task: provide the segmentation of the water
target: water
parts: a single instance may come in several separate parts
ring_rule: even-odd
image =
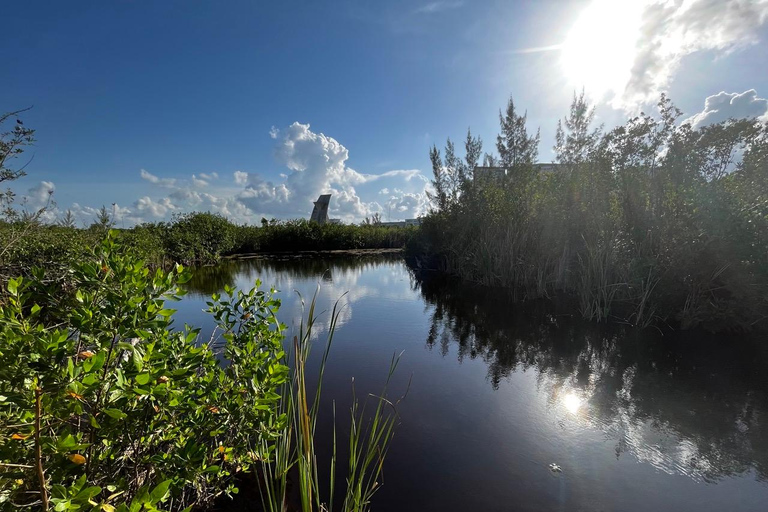
[[[409,392],[398,408],[402,419],[385,464],[383,486],[374,499],[374,511],[648,511],[755,511],[768,509],[768,358],[740,337],[692,335],[659,337],[658,333],[589,324],[539,305],[510,304],[504,294],[432,278],[416,278],[396,256],[323,259],[251,260],[201,270],[190,284],[190,293],[179,305],[178,320],[212,329],[212,323],[202,312],[205,296],[228,284],[249,289],[256,278],[279,289],[283,304],[279,317],[290,327],[297,326],[302,314],[297,290],[309,298],[318,286],[319,309],[328,310],[337,298],[343,307],[324,385],[324,410],[330,412],[320,419],[318,435],[330,443],[332,398],[336,400],[342,434],[354,376],[357,396],[380,391],[392,354],[403,352],[390,397]],[[549,464],[557,464],[562,471],[553,473]],[[328,313],[320,318],[327,325]]]

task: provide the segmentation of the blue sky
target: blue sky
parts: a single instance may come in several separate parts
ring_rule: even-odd
[[[393,219],[417,216],[428,208],[424,191],[430,176],[428,148],[449,136],[461,141],[468,126],[483,139],[486,152],[492,150],[498,126],[497,112],[510,95],[528,113],[531,130],[541,126],[540,160],[549,161],[556,120],[566,114],[574,90],[584,87],[597,106],[599,121],[610,127],[651,104],[665,90],[687,115],[711,121],[723,116],[765,116],[768,91],[768,1],[565,0],[529,2],[471,1],[213,2],[193,1],[26,1],[4,6],[0,44],[6,56],[0,83],[1,111],[35,105],[22,119],[38,132],[28,176],[13,186],[35,208],[52,188],[56,202],[48,217],[52,218],[71,207],[83,223],[90,223],[93,209],[115,203],[119,222],[126,224],[167,219],[175,212],[206,210],[221,212],[240,222],[258,222],[262,216],[293,217],[308,215],[312,199],[322,192],[334,192],[331,214],[351,222],[378,211]]]

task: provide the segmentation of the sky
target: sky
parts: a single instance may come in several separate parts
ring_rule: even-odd
[[[499,109],[512,97],[517,107],[527,112],[529,130],[541,129],[540,161],[551,161],[556,121],[566,115],[574,92],[584,90],[596,107],[597,121],[609,129],[641,111],[650,112],[662,92],[666,92],[695,127],[733,117],[768,117],[768,0],[542,0],[538,1],[458,0],[226,1],[24,1],[4,5],[0,45],[6,58],[0,68],[0,112],[34,107],[20,116],[27,127],[35,128],[37,143],[22,156],[28,175],[12,185],[23,208],[36,209],[54,197],[45,218],[53,221],[69,208],[83,226],[92,223],[95,210],[104,205],[114,212],[118,227],[170,219],[173,215],[193,211],[216,211],[239,223],[259,223],[262,218],[307,218],[319,193],[332,193],[330,216],[352,223],[378,212],[384,220],[412,219],[428,211],[429,147],[463,139],[468,128],[483,139],[485,152],[494,151]]]

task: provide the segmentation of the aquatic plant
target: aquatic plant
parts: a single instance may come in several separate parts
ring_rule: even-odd
[[[292,376],[283,386],[280,414],[287,419],[269,459],[263,459],[260,488],[264,510],[271,512],[282,512],[287,510],[291,485],[297,486],[296,506],[303,512],[339,511],[348,512],[363,512],[370,509],[371,498],[381,485],[382,468],[398,419],[395,404],[386,397],[387,386],[397,366],[399,357],[393,356],[382,393],[377,396],[370,395],[361,401],[354,397],[349,412],[349,437],[347,441],[347,454],[340,506],[336,495],[339,490],[337,475],[340,466],[338,441],[336,427],[333,433],[333,447],[327,470],[328,480],[327,495],[323,495],[325,468],[321,468],[317,452],[316,426],[320,408],[323,378],[332,345],[338,317],[338,302],[333,306],[327,337],[319,363],[317,380],[313,388],[307,381],[307,366],[313,341],[316,319],[316,293],[306,311],[298,335],[293,337]],[[269,449],[265,441],[261,451]],[[334,402],[333,412],[335,424],[336,414]]]

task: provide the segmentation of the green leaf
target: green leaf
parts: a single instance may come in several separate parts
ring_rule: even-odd
[[[135,378],[136,382],[140,385],[145,385],[150,382],[151,377],[149,373],[144,373],[137,375]]]
[[[90,486],[80,491],[74,498],[73,500],[86,502],[101,492],[101,487],[95,486]]]
[[[121,420],[127,417],[127,414],[117,409],[111,408],[106,408],[102,410],[104,411],[103,412],[112,418],[117,420]]]
[[[154,504],[165,500],[168,494],[169,487],[171,483],[170,479],[164,481],[159,484],[152,490],[150,494],[151,502]]]
[[[208,466],[208,467],[204,469],[203,473],[218,473],[220,470],[220,466],[216,465],[211,465],[213,466]]]
[[[101,351],[95,355],[91,360],[93,364],[91,371],[98,371],[104,366],[106,358],[106,352]]]
[[[143,367],[143,362],[142,357],[138,350],[134,349],[133,354],[132,360],[135,368],[137,371],[141,371]]]
[[[72,450],[78,445],[77,441],[71,434],[67,434],[67,435],[58,439],[57,446],[57,450],[60,452],[67,452]]]

